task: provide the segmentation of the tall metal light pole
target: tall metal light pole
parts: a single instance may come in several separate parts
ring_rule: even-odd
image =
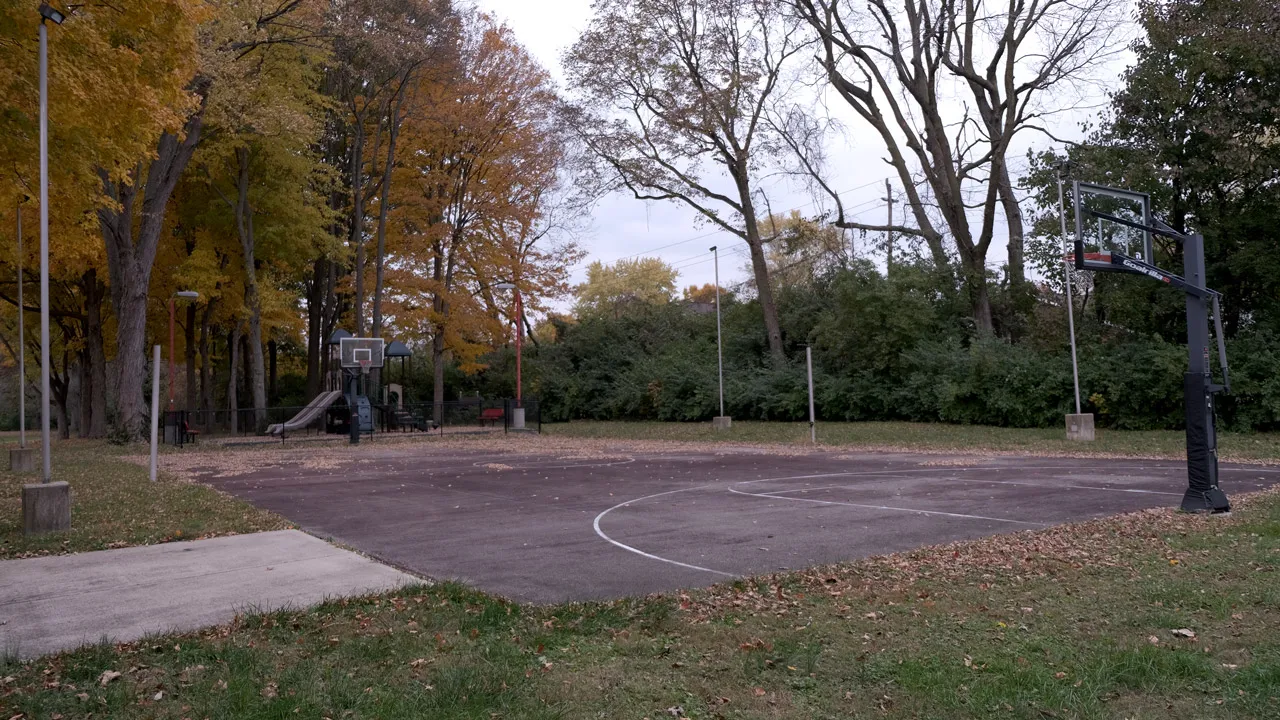
[[[717,333],[717,354],[719,397],[719,414],[712,425],[718,428],[726,428],[730,426],[731,420],[725,415],[724,406],[724,394],[723,371],[721,312],[720,287],[718,272],[718,246],[713,246],[709,249],[714,255],[715,281],[715,302]]]
[[[36,534],[71,529],[71,494],[68,482],[51,482],[50,395],[49,285],[48,219],[49,215],[48,188],[48,50],[47,21],[60,25],[66,16],[43,3],[39,8],[42,19],[39,26],[39,129],[41,265],[40,299],[41,319],[41,402],[42,474],[40,483],[24,485],[22,489],[23,526],[25,534]]]
[[[59,25],[66,19],[64,14],[43,3],[39,8],[42,18],[39,27],[39,114],[40,216],[41,246],[40,251],[41,272],[40,281],[41,329],[41,393],[42,483],[51,482],[50,397],[49,275],[48,130],[48,37],[47,20]]]
[[[22,201],[19,201],[16,208],[17,234],[17,248],[18,256],[17,267],[18,327],[19,331],[18,358],[20,441],[20,449],[26,449],[25,436],[25,317],[23,283],[23,277],[25,264],[24,257],[22,219]]]

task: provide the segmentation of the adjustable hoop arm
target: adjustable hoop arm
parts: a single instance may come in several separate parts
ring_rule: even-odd
[[[1180,276],[1163,270],[1139,258],[1134,258],[1112,250],[1110,256],[1111,270],[1146,276],[1163,282],[1202,299],[1211,299],[1213,304],[1214,333],[1217,341],[1219,361],[1223,374],[1223,383],[1210,385],[1211,392],[1231,391],[1221,316],[1220,303],[1221,293],[1189,282]],[[1099,211],[1086,209],[1091,216],[1186,243],[1190,237],[1177,231],[1158,219],[1153,219],[1155,226],[1149,226]]]

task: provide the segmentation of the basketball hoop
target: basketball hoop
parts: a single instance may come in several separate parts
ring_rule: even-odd
[[[360,372],[364,375],[368,375],[370,371],[371,364],[372,362],[370,358],[362,358],[358,360],[360,369]]]

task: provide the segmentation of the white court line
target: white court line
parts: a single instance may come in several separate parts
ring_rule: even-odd
[[[984,480],[957,477],[952,480],[961,482],[983,484],[987,483],[1004,485],[1021,486],[1052,490],[1057,489],[1070,489],[1145,494],[1165,495],[1181,497],[1182,493],[1137,489],[1111,488],[1071,485],[1053,485],[1010,481]],[[839,489],[852,489],[856,486],[846,485],[833,485],[813,488],[802,488],[772,491],[762,494],[769,495],[779,495],[783,493],[787,493]]]
[[[728,491],[733,494],[779,500],[799,501],[827,505],[833,505],[882,510],[951,517],[966,519],[974,519],[1041,527],[1047,527],[1047,524],[984,516],[888,506],[831,501],[804,498],[786,497],[740,491],[729,486]]]
[[[636,462],[636,457],[627,457],[626,459],[612,462],[602,463],[555,465],[508,465],[509,468],[515,470],[533,470],[556,469],[605,467],[629,464]],[[505,465],[505,463],[482,462],[474,463],[473,467],[481,467],[491,464],[501,464]],[[546,462],[555,462],[555,460],[550,460]]]
[[[1181,466],[1166,467],[1149,465],[1117,466],[1102,468],[1082,468],[1078,465],[1020,467],[1008,466],[989,467],[985,466],[904,468],[865,471],[822,473],[794,476],[775,477],[736,482],[734,486],[780,481],[840,477],[911,476],[946,472],[969,471],[1086,470],[1114,471],[1118,470],[1175,471]],[[615,540],[603,532],[600,526],[601,519],[612,511],[650,499],[680,493],[707,489],[719,486],[718,482],[669,491],[632,499],[618,504],[605,510],[595,517],[593,526],[597,535],[613,545],[646,558],[682,567],[730,577],[738,577],[730,573],[680,562],[649,553]],[[1280,469],[1245,467],[1223,468],[1231,472],[1280,472]],[[1026,523],[998,518],[988,518],[961,515],[960,517],[1033,525],[1047,528],[1046,524]],[[726,488],[732,493],[743,495],[755,495],[772,499],[792,499],[810,501],[802,498],[786,498],[736,491],[731,487]],[[896,508],[881,509],[942,515],[954,514]],[[824,503],[829,504],[849,504],[845,503]]]
[[[647,558],[689,569],[703,571],[728,577],[738,577],[734,574],[681,562],[645,552],[634,547],[624,544],[613,539],[603,532],[600,526],[600,522],[603,517],[614,510],[627,506],[633,503],[668,495],[713,487],[713,485],[704,485],[695,487],[679,489],[650,495],[626,501],[611,507],[598,514],[593,521],[594,530],[598,536],[615,546]]]

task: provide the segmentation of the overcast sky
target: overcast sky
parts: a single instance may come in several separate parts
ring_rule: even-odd
[[[681,286],[711,282],[714,274],[708,247],[719,245],[721,282],[728,285],[747,278],[745,242],[698,222],[694,212],[672,202],[648,203],[619,195],[608,198],[594,209],[592,226],[578,239],[590,256],[574,272],[574,283],[583,280],[586,264],[593,260],[608,262],[639,255],[658,256],[679,269]],[[884,179],[892,174],[889,166],[882,161],[883,147],[856,118],[846,119],[846,134],[829,142],[829,184],[840,192],[848,214],[863,222],[882,222],[886,209]],[[559,59],[590,20],[590,0],[476,0],[478,6],[507,22],[524,46],[558,78],[562,78]],[[798,188],[771,192],[774,212],[795,208],[804,213],[814,209],[810,196]],[[1019,171],[1026,167],[1022,156],[1028,146],[1040,148],[1049,145],[1041,136],[1025,133],[1017,158],[1011,157],[1011,167]],[[1081,113],[1058,117],[1054,126],[1055,134],[1069,137],[1077,135]],[[994,267],[1004,262],[1004,227],[1001,221],[988,261]],[[1124,62],[1118,61],[1101,73],[1103,78],[1115,78]],[[855,243],[856,251],[864,255],[864,248]],[[1094,101],[1101,99],[1103,91],[1098,89]]]

